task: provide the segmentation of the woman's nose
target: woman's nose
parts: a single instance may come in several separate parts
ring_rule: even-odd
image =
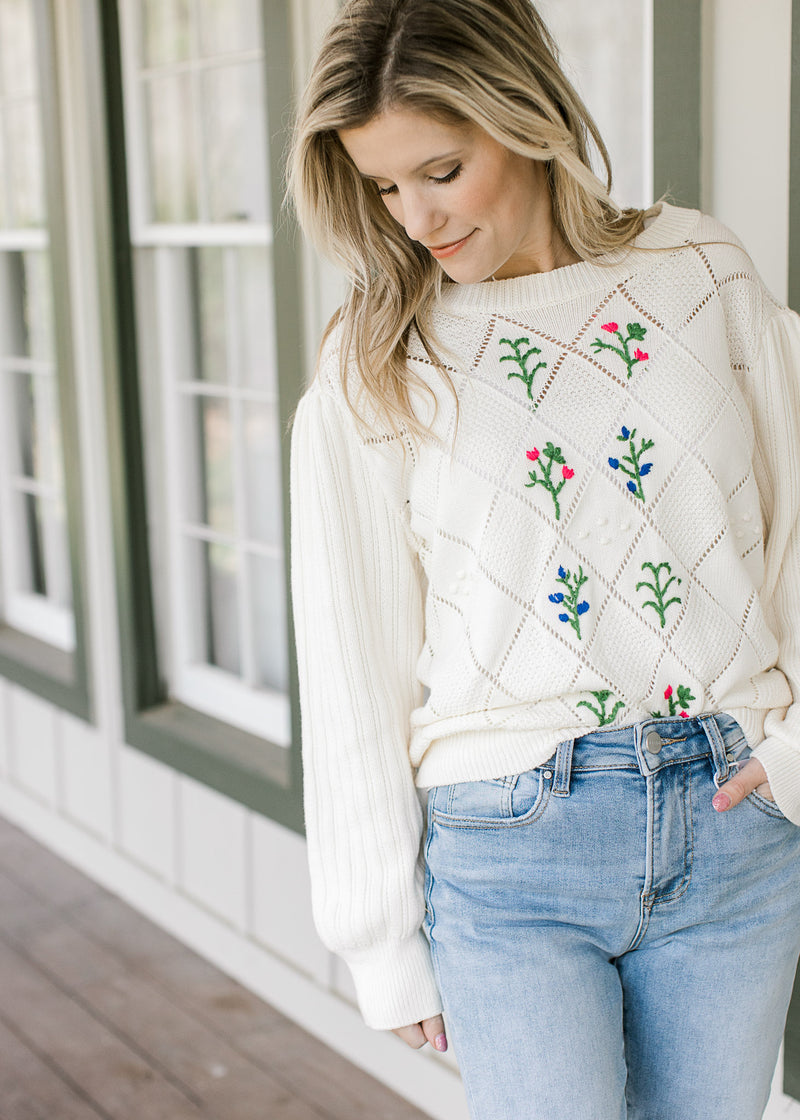
[[[401,201],[402,211],[401,222],[406,230],[407,235],[413,240],[424,242],[428,240],[432,234],[444,224],[445,219],[436,206],[432,205],[430,200],[423,196],[413,195],[408,195]]]

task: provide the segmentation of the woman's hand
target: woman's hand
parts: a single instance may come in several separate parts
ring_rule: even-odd
[[[760,795],[774,801],[764,768],[758,759],[750,757],[732,778],[720,786],[718,791],[712,799],[712,806],[719,812],[723,812],[738,804],[742,799],[754,790]]]
[[[393,1032],[414,1049],[420,1049],[427,1041],[438,1051],[443,1052],[447,1050],[447,1042],[442,1015],[437,1015],[415,1024],[394,1029]]]

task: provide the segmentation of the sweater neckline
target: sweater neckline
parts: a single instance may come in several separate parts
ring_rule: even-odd
[[[602,289],[619,280],[621,273],[630,273],[633,260],[639,266],[642,260],[639,256],[632,257],[628,248],[606,255],[594,261],[582,261],[544,272],[506,279],[468,284],[451,283],[442,289],[441,306],[452,312],[496,312],[519,306],[540,306],[569,299],[586,291]],[[678,207],[662,201],[657,204],[658,212],[633,242],[634,248],[677,248],[690,241],[692,232],[700,218],[700,211]]]

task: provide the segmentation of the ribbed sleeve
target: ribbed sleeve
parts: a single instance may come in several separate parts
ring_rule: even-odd
[[[754,417],[761,464],[759,483],[768,517],[765,557],[766,564],[762,600],[772,619],[772,627],[779,643],[778,665],[789,682],[794,702],[787,708],[774,708],[764,720],[765,739],[753,751],[765,767],[773,794],[780,808],[795,823],[800,825],[800,317],[789,309],[776,314],[766,327],[758,362],[753,371]]]
[[[413,1023],[440,1012],[441,1004],[433,976],[428,944],[421,927],[424,911],[422,870],[419,854],[423,818],[408,755],[409,716],[420,700],[415,668],[423,640],[423,600],[418,567],[397,511],[390,508],[386,492],[367,467],[364,451],[349,412],[318,380],[301,401],[294,420],[291,463],[292,581],[301,704],[306,824],[315,921],[324,944],[344,958],[352,971],[364,1020],[373,1028],[388,1029]]]

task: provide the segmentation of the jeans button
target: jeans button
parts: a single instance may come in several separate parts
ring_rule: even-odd
[[[655,754],[659,753],[662,748],[663,742],[659,732],[652,730],[646,735],[646,747],[649,752]]]

